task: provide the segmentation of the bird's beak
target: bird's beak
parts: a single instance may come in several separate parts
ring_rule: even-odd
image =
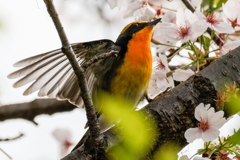
[[[160,22],[161,18],[160,18],[158,19],[157,19],[148,23],[148,25],[154,26],[155,25],[159,22]]]

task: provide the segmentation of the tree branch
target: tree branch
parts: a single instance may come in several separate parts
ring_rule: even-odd
[[[0,137],[0,141],[10,141],[15,140],[24,136],[24,134],[22,133],[17,136],[12,138],[3,138],[5,139],[1,138]]]
[[[70,111],[76,108],[77,107],[73,105],[67,101],[61,101],[54,99],[37,99],[31,102],[18,104],[14,104],[2,106],[0,108],[0,121],[4,121],[4,120],[20,118],[31,121],[32,122],[35,124],[37,124],[34,120],[34,118],[38,115],[42,114],[46,114],[51,115],[55,113],[60,112]]]
[[[60,21],[58,17],[58,15],[52,2],[52,0],[44,0],[45,3],[49,14],[51,17],[57,30],[62,43],[62,50],[63,52],[67,57],[78,79],[80,90],[81,88],[81,95],[85,105],[89,128],[94,144],[92,145],[98,145],[100,141],[100,128],[96,113],[89,91],[87,84],[87,80],[86,79],[84,70],[78,63],[75,57],[75,55],[69,43],[63,28]]]
[[[147,116],[146,115],[146,119],[155,119],[156,124],[158,124],[158,129],[157,127],[158,135],[154,140],[154,141],[151,145],[151,150],[148,154],[146,159],[152,159],[156,152],[162,149],[162,148],[168,141],[175,142],[177,146],[183,147],[187,145],[186,139],[184,137],[184,133],[187,128],[193,127],[197,127],[197,121],[194,116],[194,111],[196,106],[200,103],[209,104],[217,110],[217,93],[221,92],[224,88],[224,84],[236,82],[239,88],[240,83],[239,78],[240,80],[240,47],[234,50],[223,56],[198,73],[176,87],[154,100],[142,109],[140,112],[144,112]],[[86,160],[89,153],[94,158],[96,155],[91,154],[91,144],[88,140],[89,135],[87,132],[82,139],[80,144],[78,148],[62,159],[63,160]],[[108,143],[102,148],[108,152],[113,145],[119,145],[120,141],[124,140],[124,137],[119,138],[117,134],[115,133],[113,127],[111,129],[103,133],[104,138]],[[225,117],[229,117],[231,115],[225,115]],[[101,156],[101,153],[98,153],[98,156]]]
[[[220,37],[216,34],[214,34],[213,38],[212,38],[218,46],[222,45],[221,46],[224,44]],[[192,5],[188,0],[182,0],[182,1],[184,4],[190,11],[195,12],[195,9]],[[212,35],[213,31],[209,26],[207,29],[207,31],[209,35]]]

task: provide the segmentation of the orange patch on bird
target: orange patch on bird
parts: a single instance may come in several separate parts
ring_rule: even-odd
[[[129,40],[127,47],[127,51],[125,54],[124,60],[122,65],[117,71],[117,75],[114,79],[111,85],[111,89],[114,94],[119,96],[124,97],[137,103],[146,91],[151,77],[152,69],[152,56],[150,47],[150,43],[152,35],[152,32],[153,26],[148,26],[143,29],[134,34],[133,33],[132,39]]]
[[[142,64],[145,65],[152,67],[152,57],[150,48],[150,44],[152,35],[152,32],[153,26],[148,26],[133,35],[131,40],[129,40],[127,47],[127,52],[125,55],[124,62],[127,63],[131,63],[132,65],[137,67],[137,66]]]

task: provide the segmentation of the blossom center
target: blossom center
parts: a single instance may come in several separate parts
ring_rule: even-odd
[[[68,148],[72,145],[74,144],[70,141],[69,140],[65,140],[63,144],[64,146],[64,147]]]
[[[156,68],[160,70],[161,70],[165,69],[165,65],[161,62],[163,61],[158,61],[157,67]]]
[[[209,125],[208,121],[201,119],[200,123],[199,124],[198,128],[202,130],[203,131],[207,131],[205,130],[209,129]]]
[[[215,14],[213,13],[207,17],[206,21],[211,24],[214,24],[219,23],[217,19],[216,18]]]
[[[233,28],[238,27],[240,27],[240,23],[239,25],[237,19],[233,20],[228,19],[231,23]]]
[[[182,26],[181,26],[178,31],[179,35],[184,38],[185,37],[189,34],[189,31],[190,27]]]

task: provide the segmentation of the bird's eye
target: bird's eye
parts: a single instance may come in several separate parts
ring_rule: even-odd
[[[135,29],[135,27],[139,27],[139,24],[137,23],[135,23],[132,25]]]

